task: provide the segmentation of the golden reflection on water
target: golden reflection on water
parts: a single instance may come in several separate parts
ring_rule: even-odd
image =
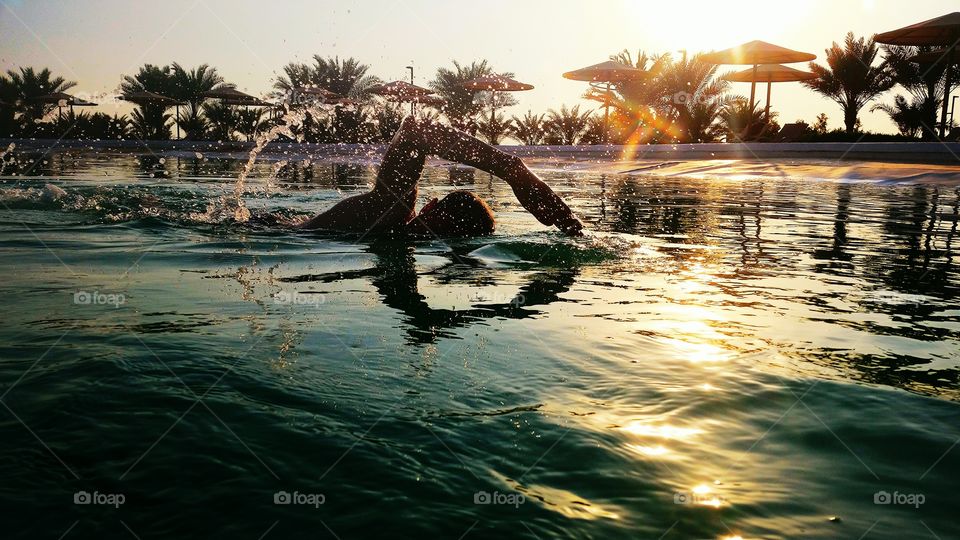
[[[672,451],[662,445],[649,446],[627,443],[625,446],[629,449],[641,455],[648,457],[661,457],[671,453]]]
[[[692,489],[692,493],[695,495],[694,500],[694,504],[716,508],[719,508],[727,503],[717,495],[713,494],[713,488],[705,484],[699,484]]]
[[[638,421],[634,421],[620,428],[620,429],[636,436],[645,437],[650,437],[677,440],[688,440],[694,436],[703,433],[703,430],[696,428],[690,428],[665,425],[653,425]]]
[[[612,506],[602,506],[570,491],[537,484],[526,485],[491,470],[490,473],[498,480],[512,489],[523,494],[528,501],[540,505],[544,508],[558,513],[568,518],[585,520],[608,519],[619,520],[625,511]]]

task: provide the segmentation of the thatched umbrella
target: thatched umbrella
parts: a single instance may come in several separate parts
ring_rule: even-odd
[[[918,54],[910,58],[910,61],[922,64],[935,64],[941,61],[948,60],[952,63],[960,63],[960,47],[951,54],[949,49],[941,49]]]
[[[273,103],[256,98],[250,100],[244,99],[224,99],[220,102],[226,105],[236,106],[257,107],[273,107],[276,105]]]
[[[816,55],[789,49],[761,41],[752,41],[729,49],[705,54],[700,57],[703,61],[714,64],[733,65],[753,65],[752,72],[750,106],[752,111],[755,104],[756,83],[760,64],[779,64],[811,61],[816,59]]]
[[[252,103],[259,101],[259,98],[249,94],[242,92],[231,86],[225,86],[223,87],[204,92],[200,95],[206,98],[217,99],[225,101]]]
[[[95,106],[98,104],[84,100],[63,92],[55,92],[53,93],[27,98],[25,101],[32,103],[55,104],[58,109],[58,119],[62,119],[62,107],[69,106],[72,114],[74,106]]]
[[[369,90],[370,93],[390,98],[395,101],[404,102],[409,102],[411,105],[411,115],[415,110],[415,103],[419,102],[422,98],[434,93],[432,90],[403,81],[398,80],[387,83],[373,86]]]
[[[611,92],[611,84],[633,81],[647,77],[648,72],[628,65],[613,61],[607,61],[576,70],[564,73],[563,77],[572,80],[588,82],[596,88],[597,83],[605,83],[604,96],[604,106],[605,110],[604,119],[604,137],[608,137],[609,129],[609,112]]]
[[[209,91],[203,92],[202,96],[208,98],[221,100],[222,104],[230,106],[258,107],[265,106],[273,106],[273,104],[264,101],[252,95],[242,92],[231,86],[224,86]],[[251,140],[253,134],[248,134],[247,139]]]
[[[534,89],[533,85],[517,81],[511,78],[499,75],[491,75],[472,79],[463,83],[463,87],[469,90],[478,91],[491,91],[491,126],[495,121],[496,99],[496,93],[501,92],[526,91]]]
[[[179,107],[187,103],[175,99],[145,90],[121,95],[119,99],[132,102],[138,105],[152,104],[157,105],[174,106],[176,111],[177,138],[180,139],[179,111]]]
[[[763,64],[754,69],[749,69],[725,75],[721,78],[725,80],[733,82],[748,82],[752,83],[761,82],[767,82],[766,109],[766,115],[769,119],[771,92],[771,84],[777,82],[795,82],[814,79],[818,77],[814,73],[798,70],[778,64]]]
[[[895,30],[879,34],[874,38],[877,42],[891,45],[912,46],[942,46],[946,47],[941,56],[932,63],[936,63],[942,59],[947,64],[946,68],[945,93],[941,114],[940,137],[944,137],[946,132],[946,122],[949,100],[953,84],[950,67],[957,61],[958,42],[960,42],[960,12],[955,12]]]
[[[444,98],[437,96],[427,95],[415,99],[413,102],[424,106],[439,108],[443,107],[447,102]]]

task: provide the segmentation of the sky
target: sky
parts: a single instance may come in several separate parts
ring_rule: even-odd
[[[116,92],[123,74],[134,74],[143,63],[166,65],[175,61],[189,67],[208,62],[241,90],[260,96],[268,92],[280,68],[292,61],[309,62],[313,55],[353,57],[371,66],[370,73],[387,80],[408,78],[407,65],[415,66],[415,82],[426,86],[439,66],[487,58],[497,71],[513,72],[519,80],[535,85],[534,91],[514,93],[520,103],[508,112],[521,116],[528,108],[538,113],[566,104],[591,109],[598,105],[581,99],[587,85],[561,78],[563,72],[597,63],[622,50],[680,54],[722,49],[757,39],[816,54],[822,63],[825,49],[851,31],[862,36],[894,29],[958,10],[956,0],[913,0],[906,9],[903,0],[678,0],[669,2],[637,0],[486,0],[482,1],[446,0],[278,0],[257,2],[246,0],[0,0],[0,70],[23,66],[46,67],[79,84],[70,92],[102,100],[98,111],[127,113],[129,106],[101,97]],[[774,85],[772,104],[782,123],[803,119],[811,124],[818,113],[826,112],[832,129],[843,125],[839,106],[794,82]],[[864,110],[860,116],[866,130],[894,132],[895,128],[885,115]],[[732,83],[734,93],[749,95],[749,84]]]

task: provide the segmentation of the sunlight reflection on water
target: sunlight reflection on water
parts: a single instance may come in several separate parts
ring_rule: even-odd
[[[159,534],[223,534],[206,526],[211,508],[248,528],[279,519],[293,530],[327,524],[344,537],[374,534],[363,512],[387,504],[408,514],[389,523],[399,536],[460,536],[477,520],[476,535],[523,534],[527,525],[538,536],[707,538],[858,537],[879,520],[869,537],[898,539],[921,518],[944,538],[960,534],[951,512],[958,458],[948,451],[960,435],[956,426],[960,324],[955,247],[960,196],[954,187],[878,186],[790,180],[701,180],[559,172],[546,175],[589,225],[587,237],[570,240],[542,227],[516,205],[508,188],[480,172],[431,168],[423,185],[423,198],[467,188],[489,200],[498,217],[499,234],[484,239],[418,242],[307,234],[255,220],[263,216],[303,217],[370,185],[373,168],[316,161],[282,168],[274,192],[255,190],[274,165],[255,166],[249,179],[253,225],[194,218],[231,188],[240,163],[229,160],[135,156],[52,155],[34,178],[3,177],[0,243],[9,272],[1,290],[21,304],[8,312],[0,374],[6,403],[85,479],[115,479],[194,402],[188,389],[210,393],[210,406],[230,429],[202,410],[186,415],[134,470],[127,486],[148,503],[130,509],[132,517],[152,523],[158,514],[184,516]],[[8,418],[0,436],[21,451],[0,470],[26,518],[63,515],[64,472],[22,426]],[[308,479],[329,492],[328,506],[314,515],[252,503],[249,496],[277,483],[265,465],[287,486]],[[931,503],[916,511],[873,505],[872,493],[883,490],[922,491]],[[123,293],[127,303],[111,310],[70,300],[79,290]],[[529,505],[474,505],[475,492],[524,493]],[[210,484],[179,478],[187,466]],[[48,181],[65,191],[53,197]],[[38,367],[16,382],[40,356]]]

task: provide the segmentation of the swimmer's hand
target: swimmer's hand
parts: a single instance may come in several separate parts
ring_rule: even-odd
[[[556,226],[565,234],[569,236],[583,236],[583,223],[571,213],[569,218],[557,223]]]
[[[531,173],[527,172],[524,176],[507,180],[519,202],[541,223],[548,226],[554,225],[567,235],[576,236],[581,235],[583,227],[581,222],[577,219],[569,207],[548,185]]]

